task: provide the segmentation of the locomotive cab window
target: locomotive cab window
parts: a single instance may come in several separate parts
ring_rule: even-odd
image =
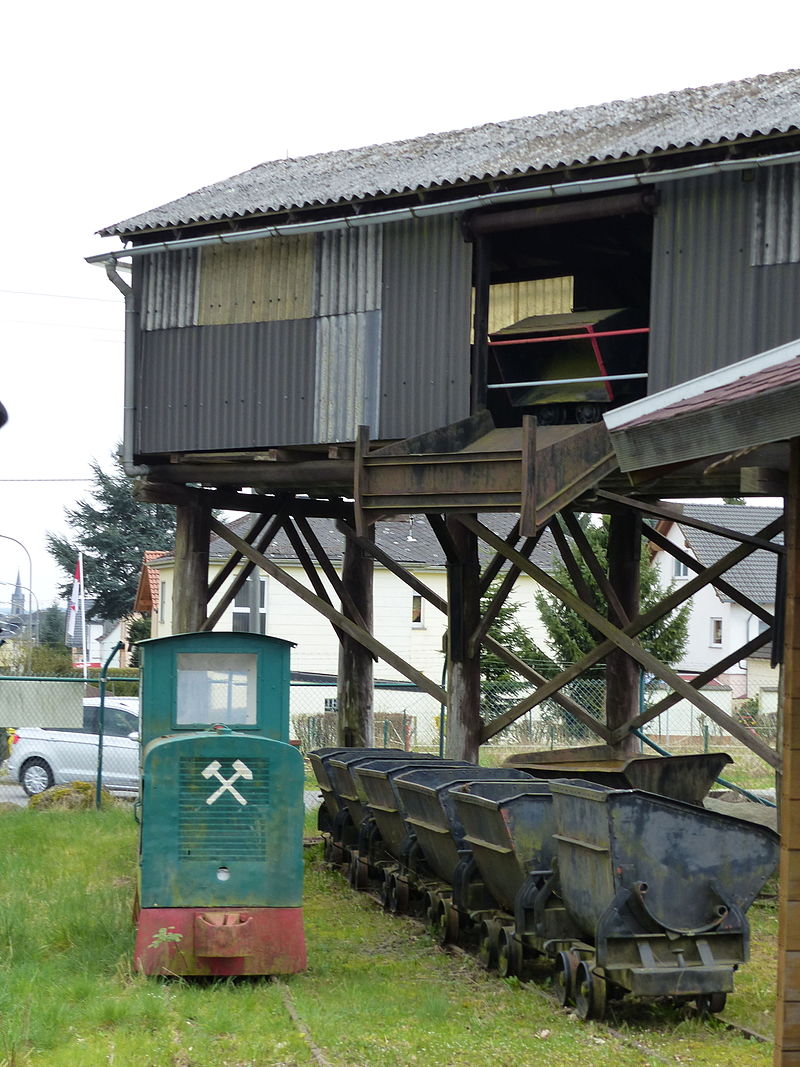
[[[177,687],[176,726],[224,724],[239,727],[255,727],[257,722],[257,658],[255,654],[196,653],[182,653],[177,656]]]

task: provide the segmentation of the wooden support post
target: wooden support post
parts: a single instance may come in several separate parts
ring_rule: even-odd
[[[631,510],[611,515],[609,525],[608,552],[608,577],[623,613],[621,618],[612,607],[611,612],[616,625],[623,627],[639,614],[641,538],[641,517]],[[639,697],[641,670],[640,665],[622,649],[617,648],[606,657],[606,724],[612,732],[624,724],[632,721],[639,713]],[[619,755],[633,755],[639,748],[632,735],[627,734],[618,747]]]
[[[789,487],[786,503],[787,532],[786,537],[787,580],[784,657],[783,753],[780,810],[781,849],[779,891],[778,981],[774,1064],[783,1066],[800,1064],[800,437],[791,441]]]
[[[202,503],[192,502],[177,505],[176,510],[176,530],[172,628],[174,633],[188,633],[200,630],[206,618],[207,605],[210,522],[210,509]]]
[[[456,558],[449,558],[447,564],[448,592],[448,639],[447,656],[448,714],[446,736],[446,755],[450,758],[477,761],[482,725],[480,714],[481,694],[480,658],[478,649],[471,656],[468,651],[469,638],[480,624],[480,577],[477,537],[456,519],[449,519],[446,523]]]
[[[348,633],[340,631],[337,696],[337,733],[339,743],[349,747],[371,747],[374,743],[373,694],[373,657],[370,650]],[[343,598],[342,613],[371,633],[373,618],[373,557],[346,538],[342,571],[342,584],[348,595]],[[370,539],[374,538],[374,527],[370,526],[365,536]]]

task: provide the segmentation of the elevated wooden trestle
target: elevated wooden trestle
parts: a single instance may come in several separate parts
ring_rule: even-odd
[[[518,429],[495,429],[485,414],[410,441],[371,444],[365,427],[351,452],[338,447],[328,456],[286,453],[258,456],[175,457],[136,486],[140,498],[177,504],[178,524],[174,616],[183,630],[214,627],[252,569],[258,567],[328,619],[340,639],[339,728],[342,743],[367,744],[372,740],[372,673],[375,660],[383,660],[448,709],[446,753],[455,758],[476,758],[478,747],[545,700],[555,701],[616,753],[630,748],[632,733],[683,698],[776,769],[780,763],[777,752],[701,693],[706,682],[774,639],[774,617],[725,580],[726,572],[759,548],[780,554],[785,550],[772,540],[784,527],[780,518],[752,537],[692,519],[659,498],[682,490],[691,473],[664,476],[634,495],[620,476],[605,425],[539,427],[528,417]],[[709,584],[744,607],[766,625],[762,632],[689,683],[641,647],[636,636]],[[500,645],[487,633],[522,572],[578,613],[602,638],[593,651],[549,680]],[[447,688],[414,667],[372,635],[371,579],[376,560],[447,617]],[[440,543],[447,562],[447,599],[441,597],[374,543],[373,523],[400,514],[424,515]],[[495,720],[482,721],[480,697],[480,648],[488,648],[536,688]],[[643,538],[685,564],[695,575],[643,614],[639,612],[638,561]],[[645,519],[678,521],[727,537],[734,547],[713,566],[704,568]],[[607,717],[605,723],[563,690],[601,660],[607,667]],[[707,464],[693,482],[705,495],[738,494],[742,470],[731,461]],[[549,529],[578,594],[531,562],[532,551],[545,529]],[[341,576],[319,544],[307,519],[316,515],[335,519],[346,541]],[[610,515],[608,572],[594,554],[574,514],[580,511]],[[308,578],[310,589],[267,558],[266,549],[281,528],[286,533]],[[663,681],[670,693],[640,714],[637,695],[641,668]],[[231,558],[209,588],[207,578],[209,534],[213,532],[231,545]],[[215,509],[255,513],[255,522],[245,538],[211,515]],[[480,520],[482,512],[513,511],[520,516],[507,537],[501,538]],[[585,562],[603,595],[599,604],[581,577],[575,553]],[[491,562],[480,572],[478,543],[493,550]],[[480,604],[499,575],[502,579],[485,612]],[[215,608],[208,614],[209,600],[219,594]]]

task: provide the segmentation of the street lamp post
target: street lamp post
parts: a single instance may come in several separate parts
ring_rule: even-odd
[[[23,549],[28,558],[29,566],[28,601],[28,612],[31,640],[33,643],[34,637],[33,616],[32,609],[32,559],[30,553],[25,545],[17,539],[8,535],[0,534],[0,538],[12,541]]]

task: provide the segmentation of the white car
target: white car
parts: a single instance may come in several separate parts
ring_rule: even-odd
[[[99,698],[86,698],[83,703],[84,727],[66,728],[51,727],[19,728],[12,733],[7,767],[12,778],[18,781],[27,795],[39,794],[52,786],[79,781],[96,782],[99,742],[97,722],[100,702]],[[139,723],[138,698],[107,697],[105,701],[102,785],[113,791],[136,792],[139,787]]]

